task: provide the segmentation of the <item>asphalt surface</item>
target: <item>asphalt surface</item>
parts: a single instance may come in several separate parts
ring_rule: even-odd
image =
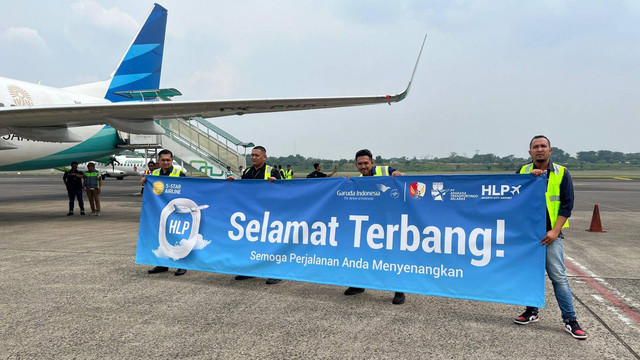
[[[62,359],[70,358],[185,359],[236,358],[417,358],[486,359],[505,358],[640,359],[640,180],[575,179],[576,203],[564,244],[578,319],[590,337],[585,341],[576,340],[563,330],[559,310],[547,279],[547,304],[538,323],[525,326],[514,325],[513,318],[523,310],[517,306],[408,294],[405,305],[391,305],[392,292],[370,291],[351,297],[342,296],[344,288],[290,281],[265,286],[263,278],[237,282],[229,275],[191,271],[179,278],[170,272],[148,276],[148,267],[134,264],[141,200],[137,179],[106,180],[102,196],[102,217],[66,216],[68,200],[60,176],[26,176],[2,175],[0,181],[0,358],[13,359],[33,358]],[[598,203],[605,233],[587,233],[594,205]]]

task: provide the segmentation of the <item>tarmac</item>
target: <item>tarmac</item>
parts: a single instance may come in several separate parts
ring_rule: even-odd
[[[0,359],[96,359],[197,359],[230,358],[293,359],[298,358],[491,359],[502,358],[640,359],[640,180],[608,179],[574,179],[576,201],[570,227],[565,233],[564,247],[579,323],[590,335],[586,341],[575,340],[564,329],[550,282],[546,283],[546,306],[538,323],[522,326],[512,323],[524,308],[518,306],[409,294],[404,305],[391,305],[392,292],[372,291],[346,297],[341,287],[289,281],[267,286],[262,278],[239,282],[229,275],[192,271],[178,278],[171,272],[149,275],[146,270],[150,267],[134,264],[141,203],[138,179],[105,179],[102,197],[102,216],[66,216],[68,199],[60,176],[0,175]],[[599,207],[605,233],[587,232],[595,203]]]

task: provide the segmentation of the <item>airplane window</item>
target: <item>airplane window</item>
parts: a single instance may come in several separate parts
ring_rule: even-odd
[[[4,107],[5,105],[2,103],[0,103],[0,107]]]

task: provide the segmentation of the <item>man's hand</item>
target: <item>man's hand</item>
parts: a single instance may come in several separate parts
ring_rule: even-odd
[[[533,169],[531,172],[531,174],[537,177],[542,175],[547,172],[546,170],[538,169]]]
[[[392,177],[397,176],[404,176],[407,174],[400,172],[402,171],[396,170],[391,174]]]
[[[233,181],[234,179],[234,177],[232,176],[228,177],[225,179],[229,182]]]
[[[268,180],[269,182],[273,182],[277,179],[274,177],[269,177]]]
[[[546,233],[545,237],[542,238],[541,242],[540,242],[543,247],[552,243],[556,240],[559,235],[559,232],[553,229]]]
[[[97,190],[96,188],[96,193],[99,194],[101,193],[101,189],[99,187]]]

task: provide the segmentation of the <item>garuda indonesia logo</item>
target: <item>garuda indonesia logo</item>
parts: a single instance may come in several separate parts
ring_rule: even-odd
[[[9,85],[8,88],[9,93],[13,101],[16,106],[29,106],[34,105],[30,94],[25,90],[17,86],[13,85]]]
[[[187,257],[192,250],[200,250],[207,246],[211,241],[205,240],[199,232],[200,221],[201,217],[201,211],[209,207],[208,205],[199,206],[192,200],[185,198],[178,198],[170,201],[164,208],[161,213],[158,236],[159,248],[152,252],[159,258],[170,258],[174,260],[178,260]],[[188,230],[189,234],[188,238],[183,238],[174,245],[170,244],[167,238],[167,221],[170,215],[174,213],[180,214],[191,214],[191,222],[185,222],[173,220],[169,222],[169,234],[175,234],[182,235]]]

